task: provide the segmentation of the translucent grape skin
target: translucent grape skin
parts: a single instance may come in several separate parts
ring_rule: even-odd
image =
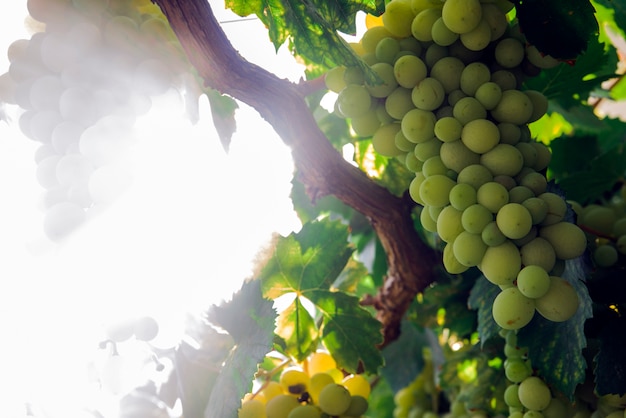
[[[532,410],[541,411],[548,407],[552,398],[549,387],[538,377],[534,376],[530,376],[522,381],[519,385],[518,394],[520,401],[525,408]]]
[[[535,311],[535,304],[533,300],[525,296],[515,287],[510,287],[501,291],[496,297],[493,303],[492,310],[494,319],[499,326],[504,329],[515,330],[519,329],[528,324],[534,315]]]
[[[540,266],[530,265],[524,267],[519,273],[517,277],[517,287],[524,296],[534,299],[540,298],[546,294],[550,287],[550,278],[548,272]]]
[[[550,286],[547,292],[541,297],[535,300],[536,308],[539,313],[548,320],[555,322],[562,322],[568,320],[577,312],[579,305],[579,299],[576,291],[571,284],[561,277],[555,276],[550,276]]]
[[[265,407],[267,418],[287,418],[292,410],[299,406],[299,403],[295,396],[285,394],[281,394],[276,396],[268,401]]]
[[[342,385],[334,383],[323,388],[319,395],[318,404],[322,411],[330,415],[335,416],[341,415],[349,408],[351,401],[351,396],[349,391]]]

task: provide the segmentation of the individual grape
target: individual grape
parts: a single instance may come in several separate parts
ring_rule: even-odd
[[[325,372],[317,372],[311,376],[309,381],[308,392],[315,403],[318,399],[321,391],[327,385],[335,383],[335,381],[329,373]]]
[[[505,285],[513,283],[521,269],[521,257],[518,249],[516,245],[509,241],[506,241],[500,245],[488,247],[479,266],[486,278],[491,282],[497,285]]]
[[[545,144],[538,142],[531,142],[530,144],[536,149],[537,155],[535,164],[532,168],[537,171],[544,170],[549,164],[551,160],[551,153],[549,148]]]
[[[414,151],[413,153],[409,153],[405,156],[404,163],[409,170],[415,173],[416,172],[421,171],[423,164],[424,163],[416,158]]]
[[[504,235],[511,239],[518,239],[524,237],[529,233],[532,226],[532,218],[529,211],[522,205],[518,203],[507,203],[499,209],[496,218],[497,225]]]
[[[443,103],[445,96],[444,88],[440,82],[434,78],[430,77],[426,77],[417,84],[411,91],[411,99],[413,104],[419,109],[431,111],[437,109]]]
[[[384,156],[394,157],[402,154],[404,152],[396,147],[395,140],[396,135],[401,129],[401,125],[398,123],[389,123],[381,126],[377,129],[372,138],[372,146],[376,152]]]
[[[469,267],[476,266],[480,263],[487,248],[480,235],[471,233],[467,231],[463,231],[457,236],[453,242],[453,250],[455,258],[463,265]]]
[[[422,184],[426,177],[420,172],[417,172],[412,180],[409,185],[409,194],[414,201],[422,205],[425,205],[419,195],[419,190]]]
[[[321,413],[320,409],[316,406],[309,404],[305,405],[300,405],[295,408],[291,410],[287,418],[321,418]]]
[[[538,196],[546,192],[547,188],[547,181],[544,175],[537,172],[532,172],[525,175],[520,179],[519,184],[523,186],[527,187],[532,190],[535,195]]]
[[[566,418],[570,416],[567,405],[563,401],[558,398],[552,397],[549,404],[542,412],[545,418]],[[619,418],[623,418],[623,416]]]
[[[348,390],[342,385],[333,383],[324,387],[320,393],[318,401],[318,404],[322,411],[330,415],[337,416],[342,415],[349,408],[351,401],[351,396]]]
[[[439,45],[444,46],[448,46],[452,44],[459,38],[459,34],[450,30],[445,24],[442,17],[440,17],[432,24],[431,33],[431,37],[434,42]]]
[[[509,198],[510,202],[515,203],[522,203],[530,198],[534,197],[532,190],[524,186],[514,186],[509,192]]]
[[[279,379],[279,383],[283,386],[284,390],[291,394],[296,395],[300,395],[306,391],[310,383],[309,375],[302,370],[298,368],[289,368],[284,370],[281,374]]]
[[[401,120],[406,113],[415,107],[412,100],[412,92],[411,90],[400,86],[395,89],[387,98],[384,105],[387,113],[395,119]]]
[[[492,33],[491,28],[489,24],[486,20],[482,19],[479,23],[475,28],[468,32],[464,33],[460,35],[460,39],[463,46],[472,51],[481,51],[486,48],[489,44],[491,40]]]
[[[546,294],[550,286],[550,278],[546,270],[539,266],[535,265],[527,265],[519,273],[517,277],[517,286],[521,293],[528,298],[535,299],[539,298]]]
[[[482,105],[478,100],[473,97],[464,97],[455,104],[453,108],[453,115],[464,125],[470,122],[477,119],[485,119],[487,115],[486,109]]]
[[[371,109],[362,115],[351,119],[351,125],[353,130],[358,136],[363,137],[372,137],[381,125],[380,121],[377,117],[377,113],[376,109]]]
[[[500,135],[498,128],[493,122],[485,119],[476,119],[470,121],[464,125],[462,130],[461,139],[466,146],[472,151],[479,154],[482,154],[492,149],[499,143]]]
[[[374,26],[366,30],[363,35],[359,42],[363,48],[365,53],[375,53],[376,46],[380,40],[386,37],[390,37],[394,36],[389,30],[389,29],[382,25],[378,26]]]
[[[505,361],[504,369],[506,378],[510,381],[514,383],[519,383],[531,375],[531,371],[526,362],[520,358],[512,358]]]
[[[515,187],[517,183],[513,177],[505,175],[498,175],[493,177],[493,181],[502,185],[509,191]]]
[[[411,89],[427,76],[427,69],[426,65],[419,57],[411,55],[406,55],[397,59],[394,65],[394,76],[400,86]]]
[[[414,153],[417,159],[423,162],[431,158],[439,155],[442,143],[435,138],[431,138],[431,139],[424,142],[419,143],[415,146]]]
[[[238,418],[266,418],[265,405],[263,402],[257,399],[250,399],[244,402],[243,402],[241,407],[238,411]]]
[[[456,33],[462,34],[471,31],[480,23],[482,15],[482,8],[480,2],[477,0],[449,0],[444,3],[442,10],[442,17],[446,26]]]
[[[377,98],[384,98],[394,91],[398,85],[394,75],[394,68],[391,64],[383,62],[378,62],[370,66],[370,69],[375,72],[378,77],[382,80],[382,83],[370,84],[366,82],[365,87],[371,96]]]
[[[358,85],[362,85],[365,80],[365,76],[363,71],[360,67],[356,66],[351,66],[346,68],[343,75],[344,83],[347,85],[354,84]]]
[[[576,291],[570,283],[561,277],[555,276],[550,276],[550,286],[548,291],[541,297],[535,300],[536,308],[539,313],[545,318],[554,322],[562,322],[568,320],[577,312],[579,304],[579,299]]]
[[[457,179],[457,183],[466,183],[470,185],[477,190],[483,185],[487,183],[492,182],[493,178],[492,174],[488,169],[483,166],[479,164],[472,164],[462,169],[458,174]]]
[[[370,94],[364,86],[355,84],[348,84],[338,95],[337,102],[340,113],[348,118],[357,117],[366,113],[370,109],[372,102]]]
[[[499,9],[496,5],[487,3],[482,3],[482,19],[486,20],[490,26],[491,32],[491,41],[494,41],[500,38],[506,31],[508,27],[507,19],[503,11]]]
[[[534,196],[523,201],[522,204],[529,212],[531,215],[533,225],[537,225],[543,221],[547,215],[548,209],[547,203],[543,200]]]
[[[557,258],[564,260],[575,258],[583,254],[586,248],[587,242],[584,232],[574,224],[567,222],[558,222],[558,223],[542,227],[539,231],[539,236],[545,239],[554,247],[555,253]]]
[[[427,206],[421,210],[420,215],[420,222],[423,228],[427,231],[432,232],[436,232],[437,229],[436,220],[433,219]]]
[[[494,82],[489,81],[480,85],[475,91],[474,96],[478,101],[486,110],[490,110],[494,109],[501,99],[502,95],[502,90],[500,86]]]
[[[349,406],[347,410],[345,411],[344,416],[353,417],[359,417],[363,415],[367,410],[369,405],[367,400],[365,397],[357,395],[353,395]]]
[[[350,392],[351,396],[360,396],[366,399],[368,398],[371,390],[370,384],[368,380],[361,374],[352,374],[347,376],[342,380],[341,384]]]
[[[525,52],[526,56],[530,63],[542,69],[547,69],[556,67],[560,62],[556,59],[549,55],[539,52],[536,46],[532,45],[528,45]]]
[[[451,274],[459,274],[469,269],[470,268],[460,263],[456,258],[454,254],[453,247],[453,243],[448,243],[443,250],[443,264],[446,271]]]
[[[548,407],[552,398],[549,387],[539,377],[531,376],[522,381],[519,385],[518,394],[520,401],[525,408],[532,410],[541,411]]]
[[[441,18],[441,10],[436,8],[428,8],[419,12],[414,18],[411,23],[411,32],[414,38],[423,42],[429,42],[433,40],[432,34],[434,23]]]
[[[134,327],[134,334],[137,340],[144,341],[150,341],[157,337],[159,330],[159,326],[157,321],[153,317],[147,316],[143,316],[135,320]]]
[[[438,61],[447,57],[450,55],[448,47],[446,47],[433,43],[427,47],[424,54],[423,58],[427,68],[431,69]]]
[[[380,40],[377,45],[375,51],[375,55],[378,62],[385,62],[391,64],[393,64],[395,56],[400,52],[400,47],[399,43],[396,38],[391,37],[387,37]]]
[[[426,178],[420,185],[419,194],[422,201],[431,206],[440,207],[446,206],[449,202],[449,192],[456,183],[448,177],[444,175],[434,175]]]
[[[472,234],[481,234],[483,230],[493,219],[493,214],[487,208],[480,204],[474,204],[465,209],[462,214],[461,221],[463,229]]]
[[[460,139],[463,127],[463,126],[456,118],[448,116],[440,118],[436,121],[434,128],[434,133],[437,138],[443,142],[451,142]]]
[[[474,96],[478,88],[483,84],[490,81],[491,73],[487,65],[481,62],[474,62],[467,65],[462,71],[460,79],[460,87],[463,92],[469,96]]]
[[[614,236],[619,237],[626,234],[626,217],[622,216],[622,217],[616,220],[613,225],[611,233]]]
[[[498,70],[493,72],[491,78],[491,82],[493,82],[500,86],[502,92],[510,90],[513,90],[517,88],[517,80],[514,74],[507,70]]]
[[[401,122],[401,128],[406,138],[412,142],[417,143],[424,142],[433,138],[434,136],[434,129],[436,118],[433,113],[425,110],[417,109],[413,109],[406,113]]]
[[[512,330],[516,330],[521,328],[528,324],[534,315],[535,309],[535,301],[525,296],[515,287],[510,287],[501,291],[494,300],[492,308],[493,317],[496,323],[502,328]],[[488,247],[491,249],[496,247]]]
[[[513,68],[521,64],[525,56],[525,50],[523,44],[518,40],[514,38],[504,38],[497,43],[495,48],[494,55],[496,62],[504,68]]]
[[[450,190],[449,199],[450,203],[452,207],[459,211],[463,211],[468,207],[477,202],[476,195],[476,189],[469,184],[463,183],[458,183]]]
[[[547,112],[548,106],[548,99],[541,92],[533,90],[525,90],[524,93],[528,96],[532,103],[533,108],[533,112],[527,123],[531,123],[538,120]]]
[[[456,141],[448,142],[441,144],[440,151],[439,149],[440,156],[445,165],[452,170],[456,171],[458,173],[466,167],[474,164],[478,164],[480,160],[480,156],[467,148],[460,139]]]
[[[398,0],[393,0],[385,5],[385,12],[382,16],[382,20],[385,28],[393,35],[397,37],[408,37],[411,33],[411,24],[414,16],[410,4],[404,1]]]
[[[468,97],[466,93],[459,89],[455,90],[454,90],[448,94],[447,99],[448,105],[452,106],[453,107],[463,98]],[[452,112],[454,112],[454,108],[452,108]]]
[[[448,170],[441,160],[440,156],[434,156],[426,160],[423,164],[422,171],[425,176],[428,177],[435,174],[441,174],[445,175]]]
[[[507,239],[505,235],[499,230],[495,221],[493,221],[487,224],[481,233],[481,238],[485,244],[491,247],[498,246],[504,243]]]
[[[430,77],[437,79],[442,85],[446,93],[449,93],[460,88],[460,80],[462,72],[465,67],[462,61],[457,58],[450,56],[446,56],[436,61],[432,67],[430,73]]]
[[[521,407],[522,405],[519,400],[518,391],[518,384],[513,384],[508,386],[505,390],[504,395],[504,400],[507,405],[511,407]]]
[[[610,235],[613,229],[613,226],[617,220],[617,216],[611,208],[605,206],[595,205],[590,205],[585,209],[584,209],[581,217],[579,218],[578,223],[587,227],[595,231],[599,234]],[[561,208],[559,206],[559,213]]]
[[[326,351],[319,350],[312,353],[308,358],[306,362],[306,370],[309,375],[312,376],[316,374],[328,371],[337,367],[336,361],[334,359],[331,354]]]
[[[461,221],[463,212],[454,208],[453,206],[445,206],[441,212],[437,220],[437,233],[442,240],[447,243],[452,242],[464,229]]]
[[[280,394],[268,400],[265,406],[265,411],[268,418],[288,418],[291,411],[296,408],[300,405],[296,397],[290,395],[284,394]]]
[[[533,114],[533,106],[532,102],[528,96],[519,90],[507,90],[503,89],[502,96],[496,107],[491,110],[491,114],[497,122],[506,122],[521,125],[527,123]]]
[[[505,205],[509,203],[509,193],[503,185],[494,181],[489,181],[480,186],[477,191],[477,201],[492,213],[497,213]]]
[[[484,165],[491,171],[493,175],[502,175],[515,176],[523,168],[523,155],[514,146],[500,143],[490,150],[480,156],[480,164]]]

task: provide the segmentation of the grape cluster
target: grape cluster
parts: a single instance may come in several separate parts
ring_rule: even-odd
[[[409,195],[422,206],[420,217],[423,228],[438,235],[444,243],[443,264],[449,273],[458,274],[477,266],[488,280],[501,288],[493,306],[494,320],[504,329],[518,329],[526,325],[537,312],[551,321],[565,321],[575,314],[579,304],[577,293],[561,276],[565,260],[579,257],[586,249],[585,235],[580,228],[566,220],[567,203],[560,195],[549,191],[545,174],[551,155],[547,146],[531,139],[528,124],[539,119],[547,110],[547,99],[538,91],[520,91],[522,80],[558,63],[549,56],[543,56],[526,43],[515,22],[509,22],[505,14],[514,6],[507,1],[451,0],[436,2],[425,0],[391,0],[382,16],[382,25],[369,27],[354,48],[382,82],[373,84],[357,67],[338,67],[327,73],[326,82],[329,89],[338,93],[334,112],[348,119],[356,135],[372,137],[372,146],[377,153],[401,160],[415,175],[409,187]]]
[[[409,385],[397,391],[394,396],[394,400],[395,408],[393,414],[394,418],[438,418],[436,401],[438,396],[437,389],[435,383],[434,367],[431,354],[427,349],[423,351],[424,365],[421,371]],[[465,410],[463,406],[463,414]]]
[[[28,9],[38,28],[30,38],[13,41],[8,50],[9,70],[0,77],[0,101],[19,106],[22,112],[19,118],[19,127],[26,136],[41,144],[36,152],[37,180],[45,190],[43,204],[45,208],[44,231],[50,239],[56,241],[62,239],[85,221],[87,210],[98,204],[107,204],[114,200],[128,184],[129,174],[123,168],[122,157],[131,144],[135,119],[150,110],[152,97],[160,95],[179,83],[180,76],[188,67],[181,49],[160,10],[148,0],[123,1],[119,0],[28,0]]]
[[[596,266],[600,268],[607,268],[616,265],[626,252],[626,188],[622,188],[620,193],[614,195],[607,202],[598,202],[582,206],[579,202],[569,201],[577,215],[577,224],[586,232],[588,240],[592,247],[592,257]]]
[[[265,382],[259,391],[245,396],[238,414],[238,418],[328,418],[332,417],[347,418],[359,418],[367,411],[369,394],[371,389],[368,380],[360,374],[343,375],[330,354],[324,351],[316,351],[301,365],[284,369],[280,375],[278,381],[272,380]]]

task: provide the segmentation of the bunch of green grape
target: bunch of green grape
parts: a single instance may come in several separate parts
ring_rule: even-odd
[[[368,400],[371,389],[369,381],[362,374],[350,374],[346,376],[340,371],[331,355],[324,351],[315,351],[303,364],[287,368],[281,372],[278,380],[270,380],[264,383],[258,391],[245,396],[237,418],[356,418],[361,417],[368,409]]]
[[[394,396],[395,408],[393,412],[394,418],[437,418],[437,399],[438,393],[436,388],[433,362],[429,352],[425,350],[423,355],[424,359],[424,365],[421,371],[409,385],[397,391]]]
[[[577,223],[585,232],[592,249],[592,258],[596,266],[600,268],[607,268],[616,265],[626,253],[626,187],[606,201],[593,203],[583,206],[574,201],[569,201],[577,215]]]
[[[568,205],[560,195],[549,191],[545,173],[552,154],[545,145],[532,139],[528,125],[546,113],[547,99],[538,91],[520,91],[522,80],[559,63],[528,45],[515,22],[509,22],[506,15],[514,6],[507,1],[455,0],[393,0],[387,4],[379,26],[371,26],[354,47],[382,83],[371,82],[359,68],[338,66],[326,75],[328,89],[337,92],[335,112],[349,120],[356,135],[371,137],[374,150],[381,155],[398,159],[416,174],[409,187],[409,194],[422,208],[419,215],[423,228],[438,235],[444,243],[443,264],[449,273],[458,274],[477,266],[489,281],[502,288],[493,305],[494,320],[504,329],[518,329],[529,323],[536,312],[552,321],[565,321],[575,314],[579,305],[577,291],[561,276],[565,261],[580,256],[588,246],[582,229],[566,220]]]

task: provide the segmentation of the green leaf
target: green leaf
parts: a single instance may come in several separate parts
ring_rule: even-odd
[[[562,136],[553,140],[550,144],[552,151],[552,158],[550,162],[549,168],[552,172],[552,176],[559,179],[564,178],[588,167],[590,160],[600,154],[599,144],[595,135],[581,135],[569,137]]]
[[[216,129],[222,145],[225,151],[228,152],[232,136],[236,130],[235,112],[238,107],[237,103],[233,98],[220,94],[217,90],[209,89],[206,94],[209,100],[213,122]]]
[[[298,362],[302,362],[311,352],[315,350],[317,343],[317,327],[314,319],[305,308],[300,297],[296,297],[292,303],[284,310],[280,313],[277,323],[276,331],[279,336],[283,338],[285,345],[284,350],[296,358]]]
[[[587,344],[584,329],[585,321],[592,316],[591,300],[586,287],[582,281],[585,276],[585,267],[581,256],[576,259],[567,260],[565,270],[561,276],[575,288],[580,300],[580,306],[574,317],[564,322],[554,322],[546,320],[540,314],[535,314],[531,322],[518,332],[518,344],[523,347],[527,347],[532,366],[547,383],[573,401],[575,387],[585,380],[585,372],[587,365],[582,353]]]
[[[599,350],[594,359],[595,366],[594,373],[596,380],[596,390],[599,395],[614,394],[622,395],[626,393],[626,350],[623,349],[626,345],[626,320],[622,317],[616,317],[605,324],[599,337]]]
[[[493,302],[500,291],[499,287],[489,282],[482,274],[476,281],[471,291],[468,301],[468,306],[472,309],[478,310],[478,326],[477,328],[482,346],[494,336],[498,335],[500,328],[493,319],[492,310]]]
[[[337,362],[338,366],[350,373],[356,373],[362,364],[364,372],[376,374],[383,363],[382,355],[377,347],[383,340],[381,329],[383,325],[366,310],[360,306],[358,298],[341,292],[336,292],[320,289],[311,292],[308,296],[322,316],[321,337],[324,344]]]
[[[621,28],[626,28],[626,3],[618,0],[595,0],[595,4],[596,3],[605,7],[613,12],[614,19],[616,24]]]
[[[542,52],[558,59],[572,59],[585,50],[588,42],[598,31],[598,24],[594,15],[594,9],[589,0],[515,0],[516,6],[516,13],[520,26],[528,41]]]
[[[276,316],[272,301],[263,298],[259,280],[253,280],[245,283],[229,302],[220,306],[213,306],[208,313],[208,319],[228,332],[234,338],[235,346],[230,352],[224,364],[212,390],[204,413],[204,418],[214,418],[235,417],[242,398],[251,389],[253,377],[259,364],[272,347]],[[194,416],[185,413],[185,416]]]

